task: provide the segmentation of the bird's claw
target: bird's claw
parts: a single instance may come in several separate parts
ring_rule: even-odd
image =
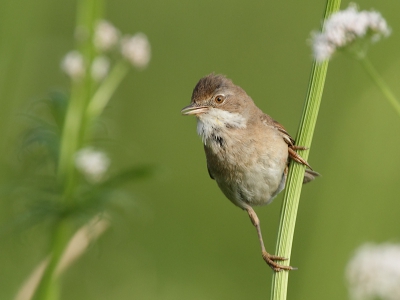
[[[265,262],[276,272],[294,270],[298,269],[293,267],[281,265],[275,262],[276,261],[284,261],[288,259],[280,256],[278,256],[272,255],[265,251],[262,254],[262,256]]]

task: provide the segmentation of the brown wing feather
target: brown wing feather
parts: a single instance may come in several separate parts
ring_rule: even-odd
[[[211,179],[215,180],[215,179],[211,173],[209,167],[207,166],[208,173]]]
[[[295,145],[295,141],[290,135],[284,127],[278,122],[272,119],[269,115],[263,114],[261,117],[262,122],[263,122],[267,125],[275,128],[281,133],[284,140],[288,145],[288,149],[289,157],[295,161],[308,167],[305,171],[305,175],[303,180],[303,184],[309,182],[315,179],[316,177],[321,175],[317,172],[313,171],[311,167],[306,160],[303,159],[295,150],[305,150],[309,148]]]
[[[283,137],[283,138],[285,141],[289,146],[293,146],[295,144],[295,140],[294,140],[283,126],[278,122],[274,120],[271,121],[273,121],[273,125],[278,131],[282,133]]]
[[[304,150],[308,149],[308,148],[301,146],[297,146],[295,145],[295,141],[290,135],[284,127],[278,122],[272,119],[272,125],[281,133],[284,140],[288,145],[289,157],[297,162],[306,166],[311,170],[313,170],[312,168],[307,161],[302,158],[295,150]],[[313,172],[314,177],[319,175],[318,173],[313,171],[314,173]],[[310,181],[309,179],[307,182]]]

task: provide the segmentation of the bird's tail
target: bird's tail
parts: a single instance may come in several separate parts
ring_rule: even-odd
[[[314,180],[316,177],[321,176],[318,172],[308,169],[306,169],[305,172],[303,180],[303,184],[305,184],[309,182]]]

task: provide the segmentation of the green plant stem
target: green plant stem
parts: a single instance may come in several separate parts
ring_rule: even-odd
[[[289,265],[297,213],[301,191],[305,168],[304,166],[292,161],[290,165],[282,207],[275,255],[287,257],[289,259],[283,263]],[[328,65],[328,61],[321,63],[313,62],[310,79],[304,107],[296,140],[297,144],[306,147],[310,147],[317,119],[320,104]],[[271,296],[271,300],[285,300],[287,297],[287,292],[289,272],[283,271],[273,274]],[[340,5],[340,0],[328,0],[326,6],[324,16],[324,20],[331,14],[339,9]],[[304,159],[308,159],[308,150],[299,151],[299,153]]]
[[[400,103],[381,76],[374,67],[366,56],[362,56],[364,57],[358,58],[358,59],[364,68],[371,78],[375,83],[398,114],[400,117]]]
[[[77,18],[78,44],[77,48],[83,56],[86,67],[85,77],[80,81],[73,81],[71,88],[71,93],[67,110],[61,136],[57,172],[58,183],[63,193],[63,206],[72,206],[74,201],[74,196],[76,185],[76,172],[74,164],[74,157],[77,150],[81,147],[86,128],[84,128],[84,118],[87,105],[93,93],[94,81],[90,73],[90,68],[96,53],[93,43],[93,36],[96,21],[100,19],[102,15],[104,0],[79,0],[78,5]],[[55,227],[50,250],[50,260],[39,283],[37,290],[35,291],[34,300],[53,300],[58,299],[58,295],[55,293],[57,285],[54,274],[68,240],[69,236],[69,232],[67,216],[61,216]]]
[[[125,60],[120,60],[114,67],[95,93],[89,103],[86,113],[86,118],[89,120],[93,120],[99,116],[102,112],[117,88],[130,69],[130,67]]]
[[[86,130],[84,122],[84,114],[89,101],[92,97],[95,84],[90,72],[90,68],[96,53],[93,43],[93,38],[96,21],[101,19],[104,5],[104,0],[80,0],[78,3],[77,22],[76,29],[78,37],[78,50],[82,53],[86,67],[85,77],[80,81],[76,81],[72,83],[70,99],[61,136],[57,174],[58,180],[64,191],[64,196],[66,204],[71,204],[75,181],[75,177],[74,157],[77,150],[82,146],[83,140]]]
[[[49,262],[42,277],[33,297],[33,300],[50,300],[57,299],[57,296],[54,295],[54,291],[55,279],[54,277],[55,271],[62,256],[64,250],[68,242],[70,235],[70,229],[66,220],[60,220],[56,225],[53,234],[52,243],[51,247],[52,251],[50,255]]]

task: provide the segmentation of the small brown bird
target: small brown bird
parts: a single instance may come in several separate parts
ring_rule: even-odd
[[[283,126],[261,111],[244,90],[222,75],[211,74],[200,79],[193,91],[190,105],[182,109],[182,115],[195,115],[197,119],[197,131],[203,140],[207,162],[207,166],[210,177],[216,181],[220,189],[231,202],[246,211],[257,231],[262,251],[262,257],[274,271],[293,270],[291,266],[284,266],[274,262],[285,260],[285,258],[269,254],[266,250],[263,241],[258,217],[252,207],[269,204],[279,192],[284,189],[287,175],[289,158],[308,167],[304,177],[303,184],[310,181],[320,174],[313,171],[307,162],[294,151],[297,150],[304,150],[304,147],[296,146],[294,141]]]

